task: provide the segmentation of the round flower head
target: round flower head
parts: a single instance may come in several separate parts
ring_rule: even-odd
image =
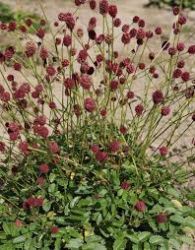
[[[146,209],[147,208],[145,202],[141,200],[137,201],[135,205],[135,209],[139,212],[144,212]]]
[[[165,213],[161,213],[157,215],[156,218],[157,223],[160,224],[166,223],[168,219],[166,214]]]
[[[91,113],[92,112],[96,110],[96,104],[94,100],[95,99],[93,99],[89,97],[90,98],[86,98],[84,101],[84,106],[86,110],[87,111]]]

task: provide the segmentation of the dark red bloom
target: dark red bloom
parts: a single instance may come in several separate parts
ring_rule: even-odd
[[[53,77],[56,73],[56,69],[51,65],[49,65],[48,67],[47,65],[46,71],[49,76]]]
[[[43,39],[45,35],[45,30],[41,28],[39,30],[38,28],[36,35],[41,39]]]
[[[109,9],[109,5],[107,0],[101,0],[99,3],[99,10],[100,14],[105,15],[107,14]]]
[[[36,46],[34,42],[27,42],[26,45],[25,53],[27,57],[32,57],[36,52]]]
[[[42,137],[45,138],[47,138],[49,134],[49,131],[47,127],[38,125],[35,125],[33,128],[35,134],[37,134]]]
[[[161,213],[157,215],[156,218],[157,223],[160,224],[166,223],[168,219],[167,215],[165,213]]]
[[[64,81],[64,86],[68,89],[73,89],[75,86],[75,81],[74,80],[70,78],[66,78]]]
[[[55,141],[50,141],[49,144],[49,149],[51,153],[55,154],[59,153],[60,149],[58,145]]]
[[[24,201],[23,206],[24,209],[30,209],[34,207],[41,207],[43,205],[44,199],[42,198],[31,197],[29,198],[28,199]]]
[[[120,186],[121,186],[122,189],[127,190],[130,188],[130,183],[126,181],[123,181]]]
[[[174,79],[179,78],[180,78],[182,74],[182,73],[181,69],[175,69],[173,73],[173,78],[176,78]]]
[[[29,149],[29,145],[27,141],[21,141],[18,146],[18,147],[20,150],[24,155],[28,155],[30,153]]]
[[[46,60],[48,57],[49,56],[48,51],[46,48],[42,47],[41,46],[40,52],[40,56],[42,60]]]
[[[49,166],[46,164],[41,164],[39,167],[39,172],[42,174],[47,174],[49,171]]]
[[[159,149],[160,155],[162,156],[166,156],[168,153],[168,148],[165,146],[161,146]]]
[[[56,226],[52,226],[51,229],[51,233],[53,234],[57,234],[59,232],[59,228]]]
[[[63,44],[67,47],[69,47],[71,44],[72,43],[72,39],[70,35],[65,35],[63,39]]]
[[[124,45],[129,44],[131,39],[130,33],[123,33],[121,40],[123,44],[124,42]]]
[[[139,212],[144,212],[146,209],[147,208],[145,202],[141,200],[137,201],[135,205],[135,209]]]
[[[110,83],[110,87],[111,91],[115,91],[118,87],[119,83],[117,80],[112,80]]]
[[[127,133],[127,128],[123,125],[120,126],[120,131],[123,135]]]
[[[168,52],[170,56],[174,56],[175,55],[177,51],[176,48],[172,47],[171,46],[168,50]]]
[[[91,148],[92,152],[96,154],[96,153],[100,151],[100,149],[98,145],[94,144],[91,146]]]
[[[86,98],[84,101],[84,106],[86,110],[87,111],[91,113],[91,112],[95,111],[96,107],[96,103],[95,103],[94,99],[93,99],[89,97],[90,98]]]
[[[185,48],[185,44],[181,42],[180,41],[177,45],[177,50],[180,52],[184,50]]]
[[[177,63],[177,67],[181,69],[182,68],[185,66],[185,62],[182,60]]]
[[[106,152],[102,151],[98,151],[96,154],[96,160],[102,163],[103,161],[104,163],[107,159],[108,155]]]
[[[139,104],[135,106],[135,111],[137,116],[141,116],[143,114],[144,108],[142,104]]]
[[[45,178],[41,176],[37,178],[36,182],[39,186],[43,186],[45,183]]]
[[[133,23],[138,23],[139,19],[140,20],[139,16],[134,16],[133,19]]]
[[[120,142],[117,140],[112,141],[109,145],[109,150],[114,153],[115,153],[120,150]]]
[[[155,32],[157,35],[161,35],[162,33],[162,28],[160,27],[156,27]]]
[[[174,6],[172,12],[173,10],[173,13],[175,16],[179,14],[180,10],[181,9],[177,6]]]
[[[116,18],[116,20],[115,18],[113,22],[114,26],[115,27],[120,27],[121,23],[121,19],[120,18]]]
[[[96,1],[97,0],[89,0],[89,5],[92,10],[96,9],[97,4]]]
[[[108,11],[111,17],[114,18],[116,17],[117,13],[117,6],[115,5],[110,5],[108,9]]]
[[[159,104],[163,102],[164,100],[164,96],[161,90],[156,90],[153,94],[152,96],[154,104]]]
[[[171,110],[169,106],[165,106],[161,108],[161,114],[162,116],[166,116],[169,115]]]
[[[183,72],[181,76],[182,80],[185,82],[189,81],[190,80],[190,76],[189,72]]]
[[[13,66],[16,71],[20,71],[22,67],[20,63],[14,63],[14,65]]]
[[[8,26],[8,31],[11,32],[12,30],[12,32],[16,30],[17,25],[15,21],[13,21],[9,23]]]
[[[195,54],[195,45],[191,45],[188,49],[188,53],[191,54]]]
[[[139,19],[138,24],[138,26],[142,28],[145,27],[145,21],[143,19]]]

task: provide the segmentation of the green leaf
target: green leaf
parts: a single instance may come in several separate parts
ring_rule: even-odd
[[[26,238],[26,237],[22,235],[20,236],[19,236],[13,239],[13,243],[16,244],[20,243],[25,242]]]
[[[184,218],[182,216],[178,215],[174,215],[170,217],[170,220],[173,222],[177,222],[175,223],[182,224],[184,222]]]
[[[139,244],[139,239],[137,235],[135,234],[131,234],[133,235],[129,235],[125,236],[129,239],[130,239],[130,241],[137,244],[138,242]]]
[[[139,233],[138,237],[140,242],[144,242],[145,241],[150,237],[151,233],[149,232],[142,232],[140,233]]]
[[[80,196],[78,196],[74,198],[70,203],[70,208],[71,208],[75,207],[79,200],[80,200]]]
[[[164,242],[165,239],[161,236],[157,235],[153,235],[152,237],[151,235],[149,242],[154,245],[159,245],[159,244]]]
[[[116,239],[113,245],[113,250],[121,250],[125,249],[127,241],[127,240],[124,239],[124,237],[120,237]]]
[[[180,239],[183,243],[185,243],[189,245],[193,245],[193,241],[192,237],[185,236],[181,236]]]
[[[78,239],[71,239],[67,245],[66,246],[71,249],[75,249],[73,248],[77,249],[83,245],[83,241],[81,239],[77,238]]]
[[[185,218],[183,222],[183,225],[185,226],[192,227],[190,228],[195,229],[195,219],[189,216],[190,217]]]

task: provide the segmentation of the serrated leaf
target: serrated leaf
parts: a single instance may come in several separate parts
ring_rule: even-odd
[[[83,241],[82,240],[77,238],[78,239],[71,239],[67,245],[66,246],[71,249],[75,249],[73,248],[77,249],[83,245]]]
[[[126,246],[127,240],[124,239],[124,237],[119,237],[121,238],[117,238],[114,243],[113,246],[113,250],[124,250]]]
[[[151,235],[149,242],[154,245],[157,245],[164,242],[164,238],[161,236],[157,235],[153,235],[152,237]]]

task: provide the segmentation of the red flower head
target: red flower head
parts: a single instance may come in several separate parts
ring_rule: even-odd
[[[110,5],[109,8],[108,13],[109,11],[109,15],[113,18],[115,18],[117,14],[117,6],[115,5]]]
[[[188,49],[188,53],[191,54],[195,54],[195,45],[191,45]]]
[[[18,229],[19,228],[23,226],[23,224],[21,220],[17,219],[16,218],[15,225]]]
[[[115,91],[118,87],[119,83],[117,80],[112,80],[110,83],[110,87],[111,91]]]
[[[32,57],[36,52],[36,47],[35,43],[30,41],[31,42],[27,42],[26,45],[25,53],[27,57]]]
[[[181,42],[177,44],[177,50],[180,52],[184,50],[185,48],[185,44]]]
[[[39,172],[42,174],[47,174],[49,171],[49,166],[46,164],[41,164],[39,167]]]
[[[89,3],[89,5],[92,10],[96,9],[96,4],[97,6],[96,0],[90,0]]]
[[[63,44],[67,47],[69,47],[71,45],[72,41],[71,36],[69,35],[65,35],[63,39]]]
[[[131,39],[131,37],[130,33],[123,33],[121,40],[124,45],[129,44]]]
[[[38,177],[36,181],[36,184],[40,185],[38,186],[43,186],[45,183],[45,178],[41,176],[42,177]]]
[[[161,213],[157,215],[156,218],[157,223],[160,224],[166,223],[168,219],[166,214],[165,213]]]
[[[173,9],[173,13],[175,16],[179,14],[180,10],[181,9],[177,6],[174,6]]]
[[[91,151],[96,154],[96,153],[100,151],[100,149],[98,145],[94,144],[91,146]]]
[[[126,181],[123,181],[120,186],[121,186],[122,189],[127,190],[130,188],[130,183]]]
[[[96,103],[95,103],[94,99],[93,99],[89,97],[90,98],[86,98],[84,102],[84,106],[86,110],[87,111],[91,113],[91,112],[95,111],[96,107]]]
[[[96,160],[102,163],[103,161],[104,163],[107,159],[108,155],[106,152],[102,151],[98,151],[96,154]]]
[[[161,114],[162,116],[166,116],[170,114],[171,110],[169,106],[165,106],[161,108]]]
[[[20,150],[24,155],[28,155],[29,153],[29,146],[27,142],[25,141],[21,141],[18,146],[18,147]]]
[[[155,34],[160,35],[162,34],[162,28],[161,27],[157,27],[155,30]]]
[[[165,146],[163,146],[159,148],[160,155],[164,157],[165,156],[168,154],[168,148]]]
[[[60,150],[58,144],[56,142],[52,141],[50,142],[49,143],[49,148],[50,152],[54,153],[55,154],[59,153]]]
[[[137,116],[141,116],[143,114],[144,108],[142,104],[138,104],[137,106],[136,104],[135,111]]]
[[[36,35],[41,39],[43,39],[45,35],[45,30],[41,28],[39,30],[38,28]]]
[[[120,142],[116,140],[112,141],[109,145],[109,148],[111,152],[115,153],[120,150]]]
[[[156,90],[153,94],[152,96],[154,104],[159,104],[163,102],[164,100],[164,95],[163,94],[160,90]]]
[[[83,76],[82,74],[79,80],[80,83],[83,88],[84,89],[89,90],[92,84],[91,79],[87,74],[83,74]]]
[[[16,71],[20,71],[22,67],[20,63],[14,63],[13,67]]]
[[[73,89],[75,86],[75,81],[74,80],[70,78],[66,78],[64,81],[64,86],[68,89]]]
[[[100,14],[105,15],[107,14],[109,9],[109,5],[107,0],[101,0],[99,3],[99,10]]]
[[[146,209],[147,208],[145,202],[141,200],[139,201],[137,201],[135,205],[135,209],[139,212],[144,212]]]
[[[46,48],[42,47],[41,46],[40,55],[40,56],[42,60],[46,60],[48,57],[49,56],[48,51]]]
[[[47,65],[46,71],[49,76],[53,77],[56,73],[56,69],[51,65],[49,65],[48,67]]]
[[[181,76],[182,80],[185,82],[189,81],[190,80],[190,76],[189,72],[183,72]]]
[[[34,121],[34,124],[37,125],[41,125],[42,126],[46,124],[47,118],[45,115],[39,115],[41,116],[37,116]]]
[[[52,226],[51,229],[51,233],[53,234],[57,234],[59,232],[59,228],[56,226]]]
[[[115,27],[120,27],[121,23],[121,22],[120,18],[116,18],[116,20],[115,18],[113,22],[114,26]]]

